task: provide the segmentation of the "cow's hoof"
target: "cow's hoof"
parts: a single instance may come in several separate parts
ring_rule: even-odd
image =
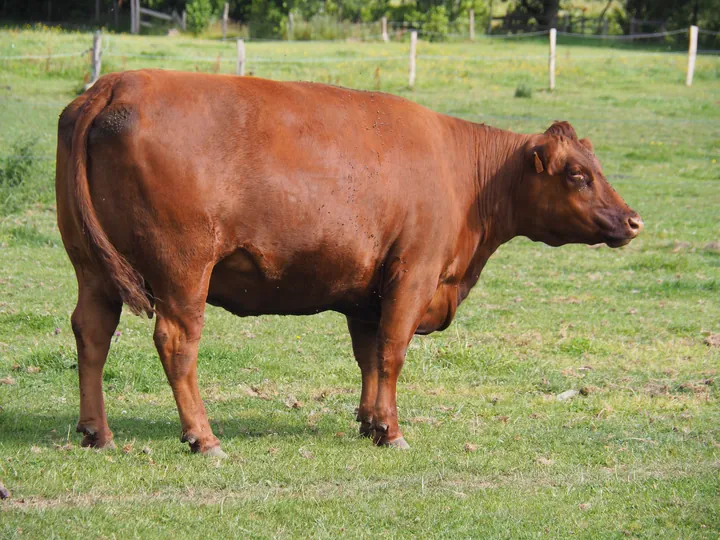
[[[361,422],[359,429],[360,436],[369,438],[373,437],[374,431],[373,426],[371,422]]]
[[[84,447],[99,449],[116,449],[112,433],[108,430],[98,430],[91,426],[78,424],[75,431],[85,434],[81,442],[81,446]]]
[[[410,445],[405,441],[405,437],[401,437],[392,441],[383,442],[382,445],[384,446],[388,446],[392,448],[396,448],[399,450],[410,450]]]
[[[185,442],[189,444],[191,452],[196,453],[201,453],[201,454],[213,457],[219,457],[223,458],[228,456],[221,450],[219,440],[213,436],[200,440],[196,435],[191,432],[185,432],[181,438],[181,442]]]
[[[410,447],[402,435],[392,440],[388,440],[388,436],[389,426],[384,423],[376,423],[374,426],[374,443],[378,446],[386,446],[405,450],[410,448]]]
[[[222,450],[220,446],[215,446],[203,452],[203,455],[209,457],[213,457],[217,458],[224,459],[228,458],[228,455]]]

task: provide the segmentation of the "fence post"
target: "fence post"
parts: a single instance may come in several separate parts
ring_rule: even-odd
[[[492,28],[493,12],[493,0],[489,0],[488,19],[487,34],[490,35],[491,33]]]
[[[410,48],[409,71],[409,87],[413,88],[415,83],[416,69],[416,56],[417,34],[417,30],[412,30],[411,35]]]
[[[182,14],[181,27],[184,33],[186,31],[186,27],[187,15],[186,10],[183,10]]]
[[[698,30],[698,26],[694,25],[690,26],[689,41],[689,51],[686,84],[689,88],[692,84],[693,79],[697,50]]]
[[[135,11],[136,9],[135,0],[130,0],[130,16],[131,14],[130,20],[131,26],[130,31],[132,34],[136,34],[135,21]]]
[[[475,29],[474,10],[470,8],[469,13],[469,38],[471,41],[474,40],[475,36]]]
[[[140,5],[140,0],[130,0],[131,8],[131,33],[136,34],[140,33],[140,11],[139,13]]]
[[[549,64],[549,89],[550,91],[554,90],[555,86],[555,71],[556,49],[556,28],[551,28],[549,33],[550,41]]]
[[[382,38],[383,42],[388,42],[389,40],[387,29],[387,17],[383,16],[381,20],[381,26]]]
[[[293,13],[289,12],[288,16],[288,20],[287,37],[289,41],[293,39],[294,21]]]
[[[92,76],[90,84],[93,84],[99,79],[101,70],[101,51],[102,37],[100,31],[96,31],[93,35],[92,60]]]
[[[225,41],[226,39],[227,30],[227,26],[229,7],[229,3],[225,2],[224,6],[222,22],[222,40]]]
[[[243,39],[237,39],[237,55],[236,74],[242,76],[243,76],[245,71],[245,47]]]

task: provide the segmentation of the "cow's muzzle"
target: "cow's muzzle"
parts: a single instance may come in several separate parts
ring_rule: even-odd
[[[612,248],[617,248],[626,245],[640,233],[644,227],[644,223],[641,217],[636,213],[634,213],[624,220],[623,227],[624,230],[619,234],[615,235],[606,241],[607,245]]]

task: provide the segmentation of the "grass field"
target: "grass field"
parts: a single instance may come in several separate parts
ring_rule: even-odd
[[[200,385],[212,424],[230,458],[222,462],[193,455],[180,443],[178,414],[152,343],[153,322],[124,314],[105,371],[106,405],[119,449],[102,452],[83,450],[74,431],[78,410],[76,355],[68,318],[75,304],[76,282],[56,230],[53,206],[53,161],[57,115],[76,93],[89,69],[86,57],[0,61],[0,160],[6,180],[20,141],[36,140],[23,185],[0,188],[4,217],[0,217],[0,479],[14,494],[0,505],[0,537],[324,536],[593,537],[717,538],[720,533],[720,350],[703,343],[720,329],[720,58],[699,57],[694,87],[684,87],[686,55],[559,43],[557,92],[544,92],[547,76],[546,41],[535,41],[483,41],[473,44],[420,44],[416,90],[407,89],[407,44],[248,43],[249,68],[256,76],[319,81],[401,94],[439,111],[517,131],[539,132],[556,119],[570,119],[580,135],[591,138],[609,179],[647,224],[642,236],[621,250],[575,246],[554,249],[519,238],[500,248],[447,332],[413,340],[399,385],[400,425],[413,448],[409,453],[376,448],[355,434],[354,409],[359,398],[359,376],[342,316],[330,313],[306,318],[269,317],[240,319],[210,307],[200,353]],[[228,72],[234,71],[234,43],[111,36],[104,59],[105,71],[152,67]],[[0,56],[82,51],[90,45],[90,35],[32,31],[0,31]],[[520,82],[534,89],[530,100],[512,97]],[[567,389],[582,390],[573,400],[558,401],[556,396]],[[219,57],[221,61],[177,60],[175,56]]]

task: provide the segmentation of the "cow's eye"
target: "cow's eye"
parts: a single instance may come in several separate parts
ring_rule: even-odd
[[[571,172],[570,175],[570,179],[575,182],[580,183],[585,183],[586,181],[586,177],[583,173],[579,172]]]

